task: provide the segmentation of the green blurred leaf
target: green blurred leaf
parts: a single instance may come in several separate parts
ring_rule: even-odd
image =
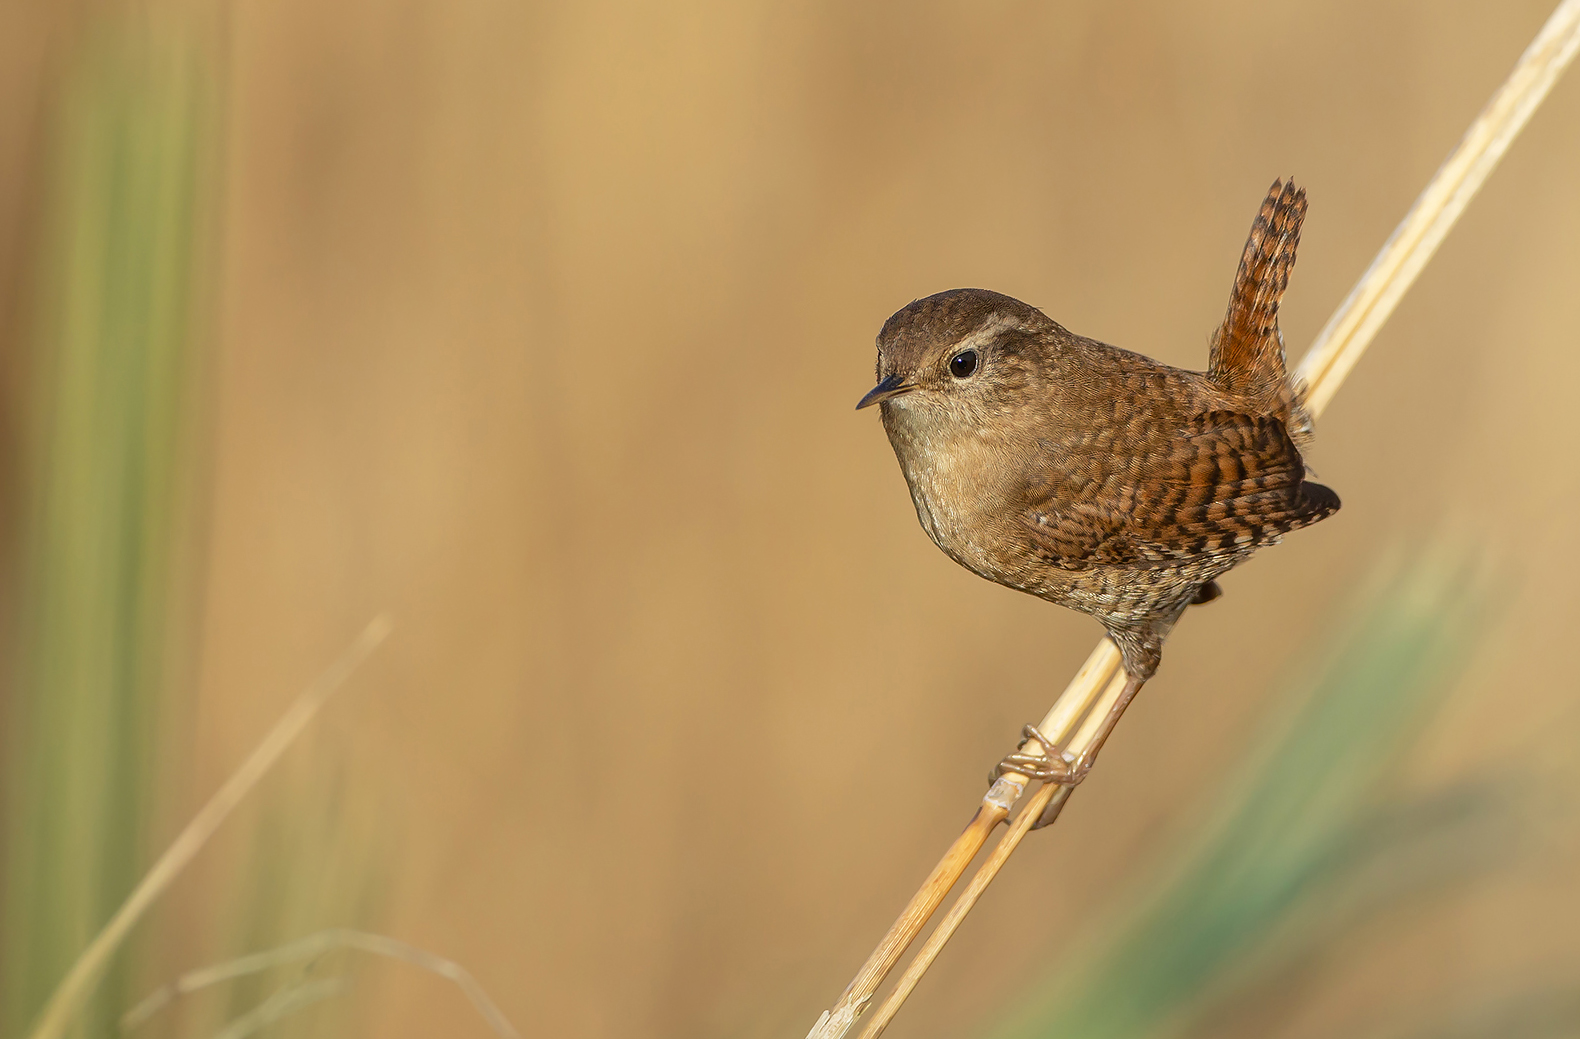
[[[23,573],[10,707],[0,1026],[11,1035],[25,1027],[71,962],[131,888],[143,867],[153,802],[162,698],[171,672],[180,516],[190,454],[186,441],[195,356],[192,333],[195,229],[210,88],[190,41],[166,40],[124,27],[90,39],[65,79],[52,130],[51,198],[40,249],[43,293],[31,346],[29,399],[36,409],[28,451]],[[103,1035],[125,988],[124,970],[108,976],[85,1031]]]
[[[1250,992],[1381,906],[1476,865],[1441,849],[1488,847],[1480,831],[1500,824],[1499,791],[1483,787],[1401,804],[1380,804],[1374,792],[1412,737],[1422,729],[1476,641],[1488,592],[1473,560],[1428,552],[1401,567],[1397,577],[1368,591],[1313,680],[1293,692],[1298,708],[1258,761],[1219,798],[1223,806],[1195,845],[1181,852],[1174,867],[1131,900],[1141,907],[1113,928],[1106,945],[1073,951],[1039,997],[993,1034],[1004,1039],[1049,1036],[1120,1039],[1178,1032],[1205,1006]]]

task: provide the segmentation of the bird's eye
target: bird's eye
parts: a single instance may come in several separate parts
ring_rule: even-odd
[[[966,350],[954,356],[949,363],[950,372],[956,379],[964,379],[970,377],[978,368],[979,358],[976,350]]]

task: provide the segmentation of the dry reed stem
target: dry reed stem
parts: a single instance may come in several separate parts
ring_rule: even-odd
[[[823,1012],[807,1039],[832,1039],[846,1034],[890,971],[987,840],[993,828],[1008,817],[1009,811],[1024,791],[1027,779],[1019,774],[1007,773],[991,785],[964,831],[955,840],[832,1008]],[[1074,725],[1113,674],[1118,653],[1106,638],[1097,646],[1040,725],[1039,730],[1057,742],[1069,737]],[[1041,753],[1034,740],[1026,748],[1027,753]]]
[[[901,976],[886,1000],[868,1022],[858,1039],[875,1039],[882,1034],[938,955],[1022,840],[1042,813],[1056,797],[1066,800],[1072,788],[1044,783],[1029,800],[986,860]]]
[[[1295,376],[1305,387],[1307,404],[1313,416],[1323,411],[1356,362],[1580,47],[1580,0],[1563,0],[1424,190],[1303,358]],[[858,1039],[877,1039],[1030,828],[1057,795],[1067,799],[1070,788],[1043,786],[1026,806],[922,948]],[[1099,722],[1124,688],[1118,650],[1105,637],[1038,727],[1073,760],[1092,745]],[[968,860],[951,876],[944,866],[958,861],[958,843],[931,876],[923,890],[884,939],[879,951],[896,950],[881,971],[872,970],[880,961],[876,952],[831,1011],[825,1011],[807,1039],[842,1039],[900,955],[927,922],[911,911],[922,902],[936,906],[969,864]],[[1017,801],[1027,779],[1010,773],[997,782],[978,810],[978,819],[996,792]],[[1087,723],[1067,742],[1067,728],[1084,715]],[[1035,740],[1025,749],[1037,751]]]
[[[1461,141],[1433,177],[1350,294],[1326,324],[1303,359],[1296,375],[1308,384],[1308,406],[1314,415],[1321,412],[1414,280],[1580,48],[1580,0],[1563,0],[1519,60],[1514,70],[1471,125]]]
[[[983,865],[973,876],[965,889],[907,967],[891,993],[862,1032],[859,1039],[877,1039],[882,1033],[1005,863],[1035,823],[1051,808],[1061,812],[1074,787],[1044,783],[1029,800]],[[1085,748],[1093,744],[1109,710],[1122,693],[1125,685],[1125,674],[1117,668],[1109,683],[1087,711],[1079,728],[1069,740],[1071,746]],[[1067,714],[1073,720],[1075,712]]]
[[[859,1039],[877,1039],[912,992],[1008,859],[1036,822],[1053,808],[1055,819],[1074,787],[1044,783],[1029,800],[995,848],[910,963],[885,1001],[860,1035]],[[1122,693],[1125,684],[1123,673],[1116,673],[1101,696],[1086,714],[1084,722],[1069,742],[1075,746],[1089,746],[1095,739],[1108,710]]]
[[[369,623],[341,656],[301,693],[239,768],[233,773],[172,842],[117,911],[70,968],[42,1010],[30,1034],[30,1039],[60,1039],[110,960],[138,920],[203,847],[233,809],[246,796],[313,719],[326,700],[388,635],[392,622],[382,614]]]

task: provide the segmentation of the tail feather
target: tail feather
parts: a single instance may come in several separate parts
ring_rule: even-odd
[[[1288,385],[1282,339],[1278,326],[1278,307],[1295,261],[1300,232],[1307,206],[1305,190],[1275,179],[1266,197],[1245,245],[1225,319],[1213,339],[1208,374],[1219,387],[1228,393],[1256,399],[1296,429],[1304,424],[1293,389]]]
[[[1319,521],[1337,512],[1341,506],[1340,498],[1330,487],[1305,480],[1301,485],[1299,503],[1304,514],[1299,526],[1303,527]]]

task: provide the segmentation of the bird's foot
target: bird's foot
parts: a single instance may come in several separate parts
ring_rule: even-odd
[[[990,778],[990,783],[1009,771],[1031,779],[1068,786],[1078,785],[1090,771],[1092,763],[1089,757],[1076,757],[1068,754],[1030,723],[1023,728],[1023,740],[1016,752],[1009,754],[995,766]],[[1026,753],[1025,747],[1034,741],[1044,750],[1042,754]]]

